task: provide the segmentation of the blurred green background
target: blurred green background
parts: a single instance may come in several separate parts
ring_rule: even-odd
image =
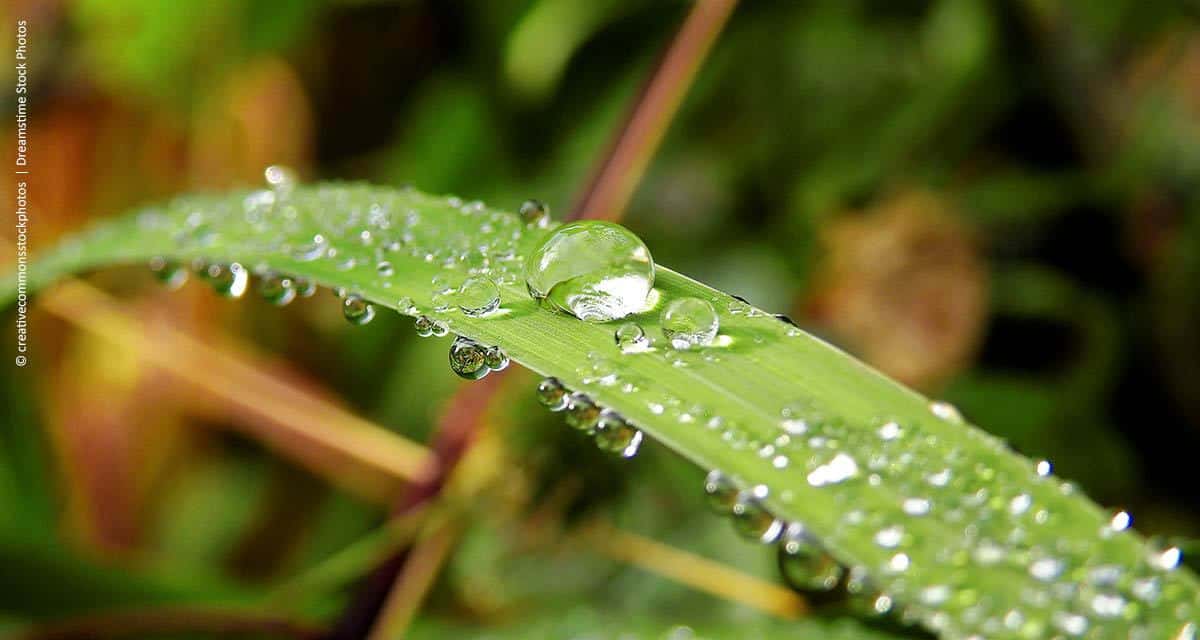
[[[1200,529],[1200,234],[1200,3],[1144,0],[745,0],[737,7],[687,94],[623,219],[666,265],[779,312],[926,393],[945,398],[1025,455],[1047,458],[1102,505],[1130,509],[1143,533],[1192,538]],[[86,223],[174,193],[257,184],[267,164],[292,165],[306,179],[358,179],[450,193],[509,209],[534,196],[562,215],[576,202],[691,5],[669,0],[290,1],[11,0],[0,7],[7,42],[18,18],[31,24],[34,248]],[[389,552],[371,546],[397,487],[347,493],[315,464],[263,442],[241,415],[116,345],[34,306],[32,367],[0,371],[0,628],[16,631],[86,613],[170,604],[274,612],[319,630],[334,623],[356,592],[352,583]],[[670,632],[677,623],[714,637],[790,636],[803,628],[616,559],[578,532],[595,518],[777,583],[773,552],[742,542],[702,506],[701,472],[652,443],[630,463],[610,460],[535,405],[530,374],[511,375],[487,418],[489,452],[474,463],[490,483],[459,498],[458,534],[413,629],[432,638],[508,631],[516,638]],[[327,294],[278,310],[259,300],[223,301],[195,283],[168,294],[143,270],[117,269],[90,277],[148,326],[167,324],[269,365],[269,371],[413,441],[426,442],[459,381],[445,365],[446,340],[419,340],[405,320],[387,313],[365,328],[349,327]],[[333,581],[296,587],[296,579],[344,549],[357,564]],[[870,637],[853,625],[814,637]],[[11,116],[0,143],[11,156]]]

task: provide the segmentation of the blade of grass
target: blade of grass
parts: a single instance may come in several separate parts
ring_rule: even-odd
[[[763,505],[781,519],[801,521],[831,554],[927,626],[951,637],[981,633],[995,639],[1085,625],[1099,638],[1145,632],[1150,637],[1173,637],[1193,618],[1200,589],[1194,574],[1178,565],[1177,552],[1152,546],[1136,533],[1112,526],[1110,515],[1063,482],[959,418],[951,408],[938,405],[790,325],[664,267],[658,268],[652,307],[631,317],[655,338],[663,334],[657,307],[667,300],[691,296],[710,301],[719,312],[722,336],[714,346],[687,353],[664,349],[624,356],[613,346],[612,325],[590,324],[539,307],[505,263],[493,265],[504,311],[485,318],[434,310],[432,279],[465,276],[459,257],[470,260],[480,246],[505,255],[527,255],[550,231],[525,226],[512,214],[407,190],[350,185],[299,186],[288,198],[288,216],[247,226],[245,208],[254,193],[183,197],[158,210],[115,220],[69,243],[30,267],[37,283],[91,265],[144,260],[165,252],[180,259],[238,259],[355,291],[378,305],[396,309],[400,296],[410,296],[417,308],[447,324],[450,330],[485,344],[502,346],[513,360],[585,393],[704,469],[720,469],[742,487],[759,487]],[[379,274],[377,246],[361,242],[363,230],[398,236],[407,230],[414,234],[406,250],[389,252],[390,275]],[[294,250],[321,233],[338,249],[337,259],[297,260]],[[1012,632],[992,627],[1012,609],[1019,609],[1027,624]],[[1111,617],[1093,611],[1096,591],[1128,613]],[[187,240],[197,211],[205,212],[205,243],[196,245]],[[426,261],[444,247],[461,247],[453,261]],[[390,212],[386,229],[366,222],[368,211]],[[1103,567],[1115,567],[1119,580],[1108,582]]]

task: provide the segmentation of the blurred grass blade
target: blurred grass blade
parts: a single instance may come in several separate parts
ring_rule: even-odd
[[[515,361],[587,394],[705,469],[719,469],[745,488],[752,487],[775,517],[801,522],[838,560],[851,567],[862,595],[886,594],[906,616],[947,637],[1029,638],[1057,636],[1182,638],[1194,628],[1199,591],[1191,570],[1179,567],[1178,549],[1156,549],[1059,479],[963,421],[950,406],[932,403],[834,348],[765,313],[666,268],[658,269],[655,304],[689,295],[711,301],[720,314],[721,336],[716,345],[693,353],[661,348],[624,356],[613,343],[613,325],[590,324],[540,308],[527,294],[520,273],[523,258],[552,230],[526,225],[512,214],[412,190],[331,184],[297,188],[288,194],[263,191],[186,197],[100,225],[65,243],[30,268],[31,285],[41,286],[72,271],[166,255],[178,260],[240,261],[253,271],[272,270],[304,277],[408,314],[428,314],[456,333],[503,348]],[[498,284],[502,310],[483,318],[459,313],[453,288],[470,274],[485,274]],[[656,307],[631,317],[655,338],[662,336]],[[11,300],[16,285],[11,280],[3,293]]]

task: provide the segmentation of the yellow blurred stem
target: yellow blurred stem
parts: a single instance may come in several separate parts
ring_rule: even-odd
[[[426,471],[430,458],[425,448],[299,388],[268,375],[252,360],[212,347],[177,329],[150,327],[121,311],[116,301],[105,293],[80,281],[66,281],[40,297],[42,308],[82,328],[124,346],[179,379],[230,403],[235,410],[256,419],[239,421],[236,426],[278,452],[292,458],[341,487],[372,500],[389,501],[398,493],[400,480],[412,480]]]
[[[743,573],[723,564],[614,527],[607,522],[597,521],[585,530],[584,536],[589,548],[595,549],[607,556],[680,583],[722,599],[738,602],[785,619],[794,619],[807,613],[807,603],[796,593],[780,585],[771,583]]]
[[[394,640],[403,637],[421,607],[428,592],[439,574],[450,551],[461,535],[461,524],[456,521],[444,521],[430,526],[424,536],[410,551],[403,568],[393,584],[383,608],[370,633],[368,640]]]

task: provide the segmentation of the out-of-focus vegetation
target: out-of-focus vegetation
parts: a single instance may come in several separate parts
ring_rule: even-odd
[[[1028,455],[1046,458],[1100,502],[1129,509],[1144,533],[1194,537],[1200,529],[1200,488],[1191,465],[1200,443],[1200,203],[1192,188],[1200,177],[1200,8],[1188,3],[948,0],[748,2],[740,5],[707,59],[624,217],[663,263],[790,316],[911,385],[947,399]],[[20,2],[3,9],[6,28],[23,17],[32,25],[34,241],[42,246],[86,221],[180,191],[257,184],[267,163],[291,164],[306,177],[369,179],[515,204],[530,196],[570,209],[689,6],[681,2],[203,2]],[[397,547],[376,533],[404,484],[397,473],[346,478],[338,462],[280,433],[267,396],[264,411],[250,411],[84,327],[89,314],[34,311],[32,367],[4,372],[6,419],[0,421],[0,618],[15,629],[89,612],[200,605],[244,618],[278,612],[320,629],[341,619],[359,578]],[[657,635],[677,624],[729,638],[778,633],[794,624],[661,573],[634,536],[623,553],[588,536],[596,518],[777,583],[773,554],[742,542],[702,507],[699,471],[652,444],[632,464],[609,460],[541,411],[529,397],[530,377],[511,375],[484,417],[486,428],[448,493],[459,517],[436,537],[449,541],[413,630],[433,637],[503,628],[514,637],[625,630]],[[167,294],[141,271],[111,271],[91,280],[114,293],[156,349],[161,327],[173,326],[301,390],[420,443],[428,439],[459,383],[445,364],[444,343],[417,340],[408,323],[386,313],[365,329],[349,328],[331,298],[322,295],[279,312],[261,301],[225,302],[195,284]],[[189,351],[179,366],[213,376],[211,362]]]

